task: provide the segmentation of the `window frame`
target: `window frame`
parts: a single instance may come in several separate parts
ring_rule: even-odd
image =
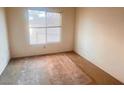
[[[63,16],[61,15],[63,15],[62,12],[54,11],[41,10],[43,9],[39,10],[41,9],[28,9],[27,12],[28,18],[27,16],[28,20],[28,34],[29,38],[28,36],[29,40],[29,44],[32,45],[46,45],[50,44],[61,43],[62,41],[62,26],[63,28],[62,23]],[[29,11],[28,13],[29,10],[42,11],[46,12],[45,13],[45,17],[46,16],[45,18],[46,20],[45,19],[46,27],[30,27],[29,22],[30,24],[29,19]],[[46,32],[45,30],[46,36],[45,34],[46,39],[45,37],[46,41],[45,39],[45,44],[39,43],[32,44],[30,40],[30,28],[42,28],[40,29],[45,28]],[[60,24],[62,25],[58,26],[47,26],[47,13],[59,13],[61,18],[61,23]],[[60,32],[60,40],[58,41],[52,42],[48,42],[47,39],[47,35],[48,37],[47,33],[47,29],[50,28],[60,28],[61,29]]]

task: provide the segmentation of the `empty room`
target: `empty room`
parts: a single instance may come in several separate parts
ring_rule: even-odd
[[[123,42],[124,36],[124,8],[102,8],[68,7],[8,7],[4,8],[0,8],[0,85],[120,85],[124,84],[124,40]]]

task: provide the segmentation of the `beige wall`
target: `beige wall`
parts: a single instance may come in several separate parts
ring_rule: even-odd
[[[1,74],[8,63],[10,58],[9,55],[9,50],[8,41],[8,37],[6,25],[5,13],[4,8],[0,8],[0,74]]]
[[[77,13],[76,17],[76,21],[75,44],[75,50],[76,52],[90,61],[94,64],[101,68],[119,80],[123,82],[124,82],[124,8],[77,8],[76,13]]]
[[[63,24],[62,31],[62,39],[61,43],[57,44],[50,44],[45,48],[44,49],[42,45],[35,45],[33,46],[29,45],[28,23],[27,16],[27,8],[6,8],[7,15],[7,19],[9,32],[10,48],[12,58],[13,57],[19,57],[35,55],[50,53],[60,52],[67,51],[71,51],[73,48],[73,36],[74,26],[75,10],[74,8],[50,8],[50,10],[55,11],[62,12],[62,20]]]

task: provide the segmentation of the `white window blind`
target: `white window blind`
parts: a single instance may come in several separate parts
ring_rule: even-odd
[[[61,40],[61,25],[62,21],[61,23],[62,20],[61,13],[53,12],[49,12],[37,10],[28,10],[29,27],[30,37],[30,44],[42,44],[53,43],[60,42]]]

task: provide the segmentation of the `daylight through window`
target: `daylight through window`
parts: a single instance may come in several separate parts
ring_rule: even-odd
[[[60,42],[61,40],[61,22],[62,24],[61,19],[62,21],[61,17],[61,13],[53,12],[49,12],[37,10],[28,10],[29,27],[30,37],[30,44],[42,44],[53,43]]]

